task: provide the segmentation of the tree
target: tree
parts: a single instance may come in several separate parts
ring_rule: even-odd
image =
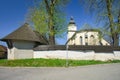
[[[66,29],[65,24],[66,24],[65,21],[66,23],[65,18],[65,14],[63,12],[63,8],[68,2],[68,0],[38,0],[35,2],[35,6],[32,8],[31,9],[28,15],[30,22],[32,22],[35,28],[35,30],[37,30],[40,34],[44,34],[48,39],[48,41],[50,45],[54,45],[55,43],[55,37],[59,36],[63,33],[64,33]]]
[[[105,25],[104,29],[105,28],[107,32],[108,30],[110,34],[108,35],[111,36],[113,46],[118,46],[119,44],[120,27],[120,7],[119,3],[120,5],[120,0],[87,0],[83,1],[89,6],[86,6],[90,8],[87,8],[95,14],[97,14],[97,18],[99,21],[100,22],[101,22],[104,27]]]

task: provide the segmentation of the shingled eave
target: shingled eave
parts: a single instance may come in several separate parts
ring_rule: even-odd
[[[27,23],[25,23],[25,24],[21,26],[21,27],[9,34],[3,38],[2,37],[1,41],[14,40],[23,40],[27,41],[40,42],[39,38],[33,31]]]

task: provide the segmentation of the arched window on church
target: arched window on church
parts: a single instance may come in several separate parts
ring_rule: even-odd
[[[80,45],[83,45],[83,40],[81,35],[80,38]]]
[[[95,45],[95,39],[94,35],[92,35],[90,36],[91,44],[91,45]]]
[[[88,37],[88,35],[86,33],[85,36],[86,40]]]
[[[85,34],[85,45],[88,45],[88,36],[89,35]]]
[[[92,39],[94,39],[94,36],[92,35],[89,37]]]

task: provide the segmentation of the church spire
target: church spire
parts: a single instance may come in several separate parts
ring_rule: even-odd
[[[73,18],[73,16],[71,16],[69,24],[75,24],[75,22]]]
[[[67,39],[69,40],[74,34],[77,30],[77,27],[74,20],[72,16],[71,15],[70,21],[68,25],[68,32]]]

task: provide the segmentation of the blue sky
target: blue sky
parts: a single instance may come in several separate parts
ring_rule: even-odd
[[[32,5],[32,0],[0,0],[0,38],[2,38],[15,30],[25,23],[26,17],[26,16],[28,12],[29,7]],[[79,0],[71,0],[71,1],[67,6],[65,9],[66,16],[67,20],[67,24],[69,21],[71,16],[73,16],[75,21],[78,28],[79,29],[86,23],[87,23],[93,26],[94,27],[96,27],[92,24],[94,24],[94,20],[92,16],[85,11],[85,9],[84,9],[82,4],[80,4]],[[66,40],[67,42],[66,35],[65,38],[61,39],[59,39],[61,38],[57,39],[57,43],[61,44],[65,44]],[[0,43],[1,44],[5,45],[5,43],[1,42]]]

